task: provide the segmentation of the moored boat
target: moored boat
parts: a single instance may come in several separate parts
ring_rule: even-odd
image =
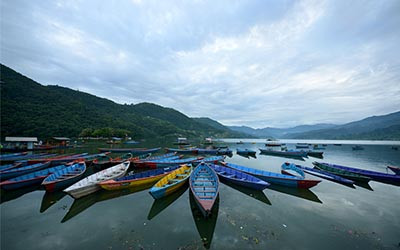
[[[161,179],[151,188],[150,193],[154,199],[158,199],[166,196],[176,191],[186,183],[192,171],[192,166],[190,165],[183,165],[168,174]]]
[[[341,169],[325,164],[317,162],[313,162],[313,165],[317,168],[321,170],[327,171],[336,175],[342,176],[343,177],[347,179],[353,180],[359,182],[368,182],[372,179],[371,178],[355,173]]]
[[[184,154],[198,154],[198,152],[197,148],[184,148],[180,149],[172,148],[166,148],[167,153],[168,152],[172,152]]]
[[[238,148],[236,149],[237,153],[237,154],[242,155],[250,155],[254,156],[256,155],[256,151],[248,149],[244,149]]]
[[[304,166],[285,162],[287,163],[282,164],[282,169],[288,168],[286,167],[289,165],[290,165],[300,169],[306,173],[328,180],[339,183],[347,185],[353,185],[354,183],[354,181],[342,177],[328,172],[313,168],[311,168]]]
[[[261,149],[261,148],[259,149],[262,154],[264,154],[276,156],[280,156],[297,157],[307,157],[307,152],[303,151],[293,150],[281,151],[266,149]]]
[[[145,148],[99,148],[98,150],[101,152],[110,152],[127,153],[131,153],[135,155],[151,153],[154,153],[160,150],[161,148],[159,147],[157,148],[153,148],[149,149]]]
[[[39,163],[31,165],[9,169],[10,170],[5,170],[0,172],[0,179],[3,180],[4,180],[27,174],[33,172],[47,168],[50,166],[50,162],[45,162],[47,163]]]
[[[60,165],[54,167],[36,171],[23,175],[3,181],[0,184],[1,188],[5,189],[6,190],[10,190],[17,189],[34,185],[39,184],[49,175],[53,173],[63,169],[67,167],[66,165]]]
[[[136,173],[122,177],[111,180],[103,181],[99,183],[102,188],[108,190],[116,190],[129,188],[143,186],[151,184],[156,182],[172,171],[173,171],[179,168],[179,166],[172,166],[164,168],[159,168],[152,170],[141,172]]]
[[[388,174],[374,171],[361,169],[357,168],[338,165],[334,164],[324,163],[318,163],[317,161],[316,166],[320,167],[324,167],[336,169],[340,170],[345,171],[363,176],[367,178],[369,178],[375,181],[383,182],[387,183],[387,182],[396,184],[400,184],[400,175]]]
[[[130,165],[129,161],[125,162],[117,165],[103,170],[87,177],[83,179],[69,187],[63,191],[66,192],[74,198],[79,198],[88,195],[97,191],[102,188],[97,184],[103,181],[109,180],[121,177],[125,175]]]
[[[217,174],[221,180],[224,180],[231,183],[249,188],[257,190],[262,190],[266,188],[271,185],[269,183],[247,173],[230,168],[220,165],[213,164],[209,164],[210,168],[211,166]]]
[[[310,151],[305,151],[307,152],[307,156],[318,158],[322,159],[323,157],[323,153],[325,152],[318,151],[308,150]]]
[[[388,170],[389,169],[397,175],[400,175],[400,167],[391,166],[387,166]]]
[[[190,188],[193,195],[196,203],[198,206],[204,217],[209,217],[219,192],[219,180],[217,175],[213,169],[209,167],[209,165],[205,163],[201,163],[193,170],[189,180]]]
[[[71,185],[79,180],[85,172],[86,170],[86,166],[85,162],[79,162],[81,163],[76,163],[70,166],[57,171],[52,174],[48,176],[43,180],[42,184],[48,192],[52,192],[60,190]]]
[[[267,171],[251,168],[234,164],[228,163],[223,163],[223,165],[252,175],[257,177],[272,184],[282,185],[285,186],[297,188],[303,188],[307,189],[317,185],[317,184],[322,181],[318,180],[308,180],[300,177],[294,176],[284,175],[279,173],[275,173]]]
[[[352,150],[364,150],[364,147],[363,147],[359,145],[356,145],[352,147]]]

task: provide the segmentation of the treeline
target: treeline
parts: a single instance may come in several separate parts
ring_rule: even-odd
[[[131,137],[132,135],[131,131],[124,129],[119,129],[107,127],[103,128],[97,128],[99,129],[87,128],[83,129],[79,135],[79,137],[101,137],[105,138],[116,137],[124,138],[125,137]]]

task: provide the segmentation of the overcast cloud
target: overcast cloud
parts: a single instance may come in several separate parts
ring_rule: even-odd
[[[276,126],[283,127],[305,124],[324,123],[343,123],[374,115],[380,115],[400,110],[400,0],[376,1],[282,1],[147,1],[143,0],[89,1],[36,1],[2,0],[1,5],[1,62],[43,84],[56,84],[83,91],[121,103],[151,102],[176,109],[192,117],[209,117],[228,125],[246,125],[256,127]]]

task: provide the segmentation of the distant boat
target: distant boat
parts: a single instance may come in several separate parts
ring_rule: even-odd
[[[305,151],[291,150],[285,151],[281,151],[266,149],[259,149],[262,154],[274,155],[279,156],[299,157],[307,157],[307,152]]]
[[[335,146],[342,146],[342,144],[332,144]]]
[[[190,188],[193,195],[195,199],[195,201],[198,206],[204,217],[210,217],[212,209],[218,196],[219,190],[219,180],[217,175],[213,169],[209,165],[205,163],[200,163],[194,170],[191,175],[189,179]]]
[[[242,141],[240,141],[235,144],[244,144],[244,142]]]
[[[355,150],[364,150],[364,147],[363,147],[359,145],[355,145],[357,146],[353,146],[352,149]]]
[[[242,155],[248,156],[249,155],[255,156],[256,155],[256,151],[247,149],[242,149],[238,148],[236,149],[237,153],[237,154]]]
[[[307,152],[307,156],[318,158],[322,159],[323,157],[323,153],[325,152],[317,151],[308,150],[310,151],[305,151]]]
[[[127,153],[131,153],[135,155],[151,153],[154,153],[160,150],[161,148],[159,147],[157,148],[148,149],[146,148],[99,148],[98,150],[101,152],[112,152]]]
[[[309,147],[309,145],[305,145],[301,144],[302,145],[296,145],[296,148],[299,149],[308,149]]]
[[[390,147],[394,150],[398,150],[398,148],[399,147],[395,146]]]
[[[279,147],[283,145],[282,143],[266,143],[265,146],[268,147]]]

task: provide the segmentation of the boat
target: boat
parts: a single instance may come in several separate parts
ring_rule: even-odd
[[[323,158],[323,154],[324,152],[319,151],[307,150],[309,151],[305,151],[307,152],[307,156],[318,158],[322,159]]]
[[[394,150],[398,150],[399,147],[395,146],[392,146],[391,149]]]
[[[266,149],[259,149],[262,154],[272,155],[277,156],[281,156],[298,157],[307,157],[307,153],[306,151],[290,150],[285,151],[281,151]]]
[[[280,147],[284,144],[278,143],[266,143],[265,146],[268,147]]]
[[[328,172],[313,168],[311,168],[304,166],[285,162],[287,163],[282,164],[282,169],[287,169],[288,167],[289,166],[297,168],[305,172],[306,173],[322,178],[328,180],[342,184],[349,185],[353,185],[354,183],[354,181],[350,180],[334,174]]]
[[[308,180],[300,177],[294,176],[284,175],[279,173],[275,173],[267,171],[251,168],[234,164],[228,163],[222,163],[222,165],[250,174],[261,179],[270,183],[270,184],[274,184],[291,187],[298,188],[303,188],[307,189],[315,186],[322,181],[318,180]]]
[[[47,163],[39,163],[31,165],[9,169],[10,170],[5,170],[0,172],[0,179],[3,180],[4,180],[27,174],[33,172],[47,168],[50,166],[50,162],[45,162]]]
[[[397,175],[400,175],[400,167],[391,166],[387,166],[388,170],[389,169]]]
[[[76,199],[90,194],[96,192],[102,188],[97,184],[103,181],[109,180],[121,177],[125,175],[130,165],[129,161],[125,162],[117,165],[103,170],[87,177],[67,188],[64,191]]]
[[[212,167],[222,181],[223,180],[238,185],[257,190],[263,190],[269,186],[271,185],[269,183],[251,175],[244,172],[223,166],[214,164],[209,164],[210,167]]]
[[[166,148],[166,152],[173,152],[183,154],[198,154],[197,148],[185,148],[181,149],[171,148]]]
[[[5,189],[6,190],[12,190],[39,184],[49,175],[53,173],[63,169],[67,167],[66,165],[60,165],[54,167],[36,171],[23,175],[3,181],[0,184],[1,188]]]
[[[308,149],[309,147],[309,145],[296,145],[296,148],[299,149]]]
[[[317,168],[343,177],[347,179],[353,180],[359,182],[368,182],[372,179],[371,178],[355,173],[334,167],[329,164],[326,164],[317,162],[313,162],[313,165]]]
[[[132,140],[128,140],[130,141],[125,141],[124,144],[139,144],[140,142]]]
[[[208,157],[201,159],[196,160],[192,163],[196,166],[200,163],[202,162],[207,163],[212,163],[216,164],[222,161],[224,161],[225,157],[226,156],[210,156],[212,157]]]
[[[337,169],[349,172],[363,176],[379,182],[383,182],[388,183],[386,182],[400,184],[400,175],[388,174],[374,171],[361,169],[357,168],[338,165],[334,164],[324,163],[317,163],[317,164],[320,168],[321,166],[326,167]]]
[[[217,175],[215,171],[207,164],[203,162],[198,165],[193,171],[189,179],[189,183],[191,191],[194,197],[196,203],[204,217],[210,217],[212,209],[219,192],[219,180]]]
[[[0,160],[3,160],[9,158],[13,158],[21,156],[27,155],[28,152],[21,152],[21,153],[5,154],[1,154],[0,156]]]
[[[256,151],[247,149],[242,149],[238,148],[236,149],[237,153],[237,154],[242,155],[246,155],[246,156],[250,155],[254,156],[256,155]]]
[[[73,184],[79,180],[85,172],[86,170],[86,166],[85,162],[79,162],[81,163],[76,163],[68,167],[62,169],[48,176],[43,180],[42,184],[48,192],[52,192],[60,190]]]
[[[342,146],[342,144],[333,144],[333,146]]]
[[[117,190],[148,185],[156,182],[172,171],[173,171],[179,168],[179,166],[172,166],[164,168],[159,168],[152,170],[140,172],[110,180],[100,182],[99,185],[102,188],[108,190]]]
[[[205,149],[197,148],[197,154],[201,154],[203,155],[207,154],[214,155],[231,155],[232,153],[233,152],[229,149],[221,149],[217,148],[215,149],[213,148],[209,149]]]
[[[204,159],[201,157],[193,157],[189,158],[178,159],[172,160],[168,159],[154,160],[148,161],[136,162],[134,163],[135,167],[140,168],[159,168],[171,166],[175,165],[188,164],[197,160],[199,160]]]
[[[113,160],[110,156],[106,155],[101,155],[95,158],[92,162],[92,166],[97,170],[102,170],[112,166],[112,160]],[[114,165],[116,165],[115,163]]]
[[[154,185],[149,192],[152,196],[155,199],[159,199],[168,195],[176,191],[184,185],[187,181],[192,171],[192,166],[190,165],[185,165],[181,166],[177,169],[171,172],[167,175],[165,176]]]
[[[244,144],[244,142],[242,141],[238,141],[240,142],[236,142],[236,144]]]
[[[325,150],[326,148],[325,147],[321,147],[318,145],[314,145],[313,148],[315,150]]]
[[[160,150],[161,148],[159,147],[157,148],[148,149],[146,148],[99,148],[97,149],[101,152],[107,152],[124,153],[132,153],[133,155],[137,155],[150,153],[154,153]]]
[[[352,147],[352,150],[364,150],[364,147],[363,147],[359,145],[356,145]]]
[[[18,162],[20,163],[9,164],[3,165],[0,166],[0,172],[2,171],[9,170],[15,168],[17,168],[22,167],[22,163]]]

